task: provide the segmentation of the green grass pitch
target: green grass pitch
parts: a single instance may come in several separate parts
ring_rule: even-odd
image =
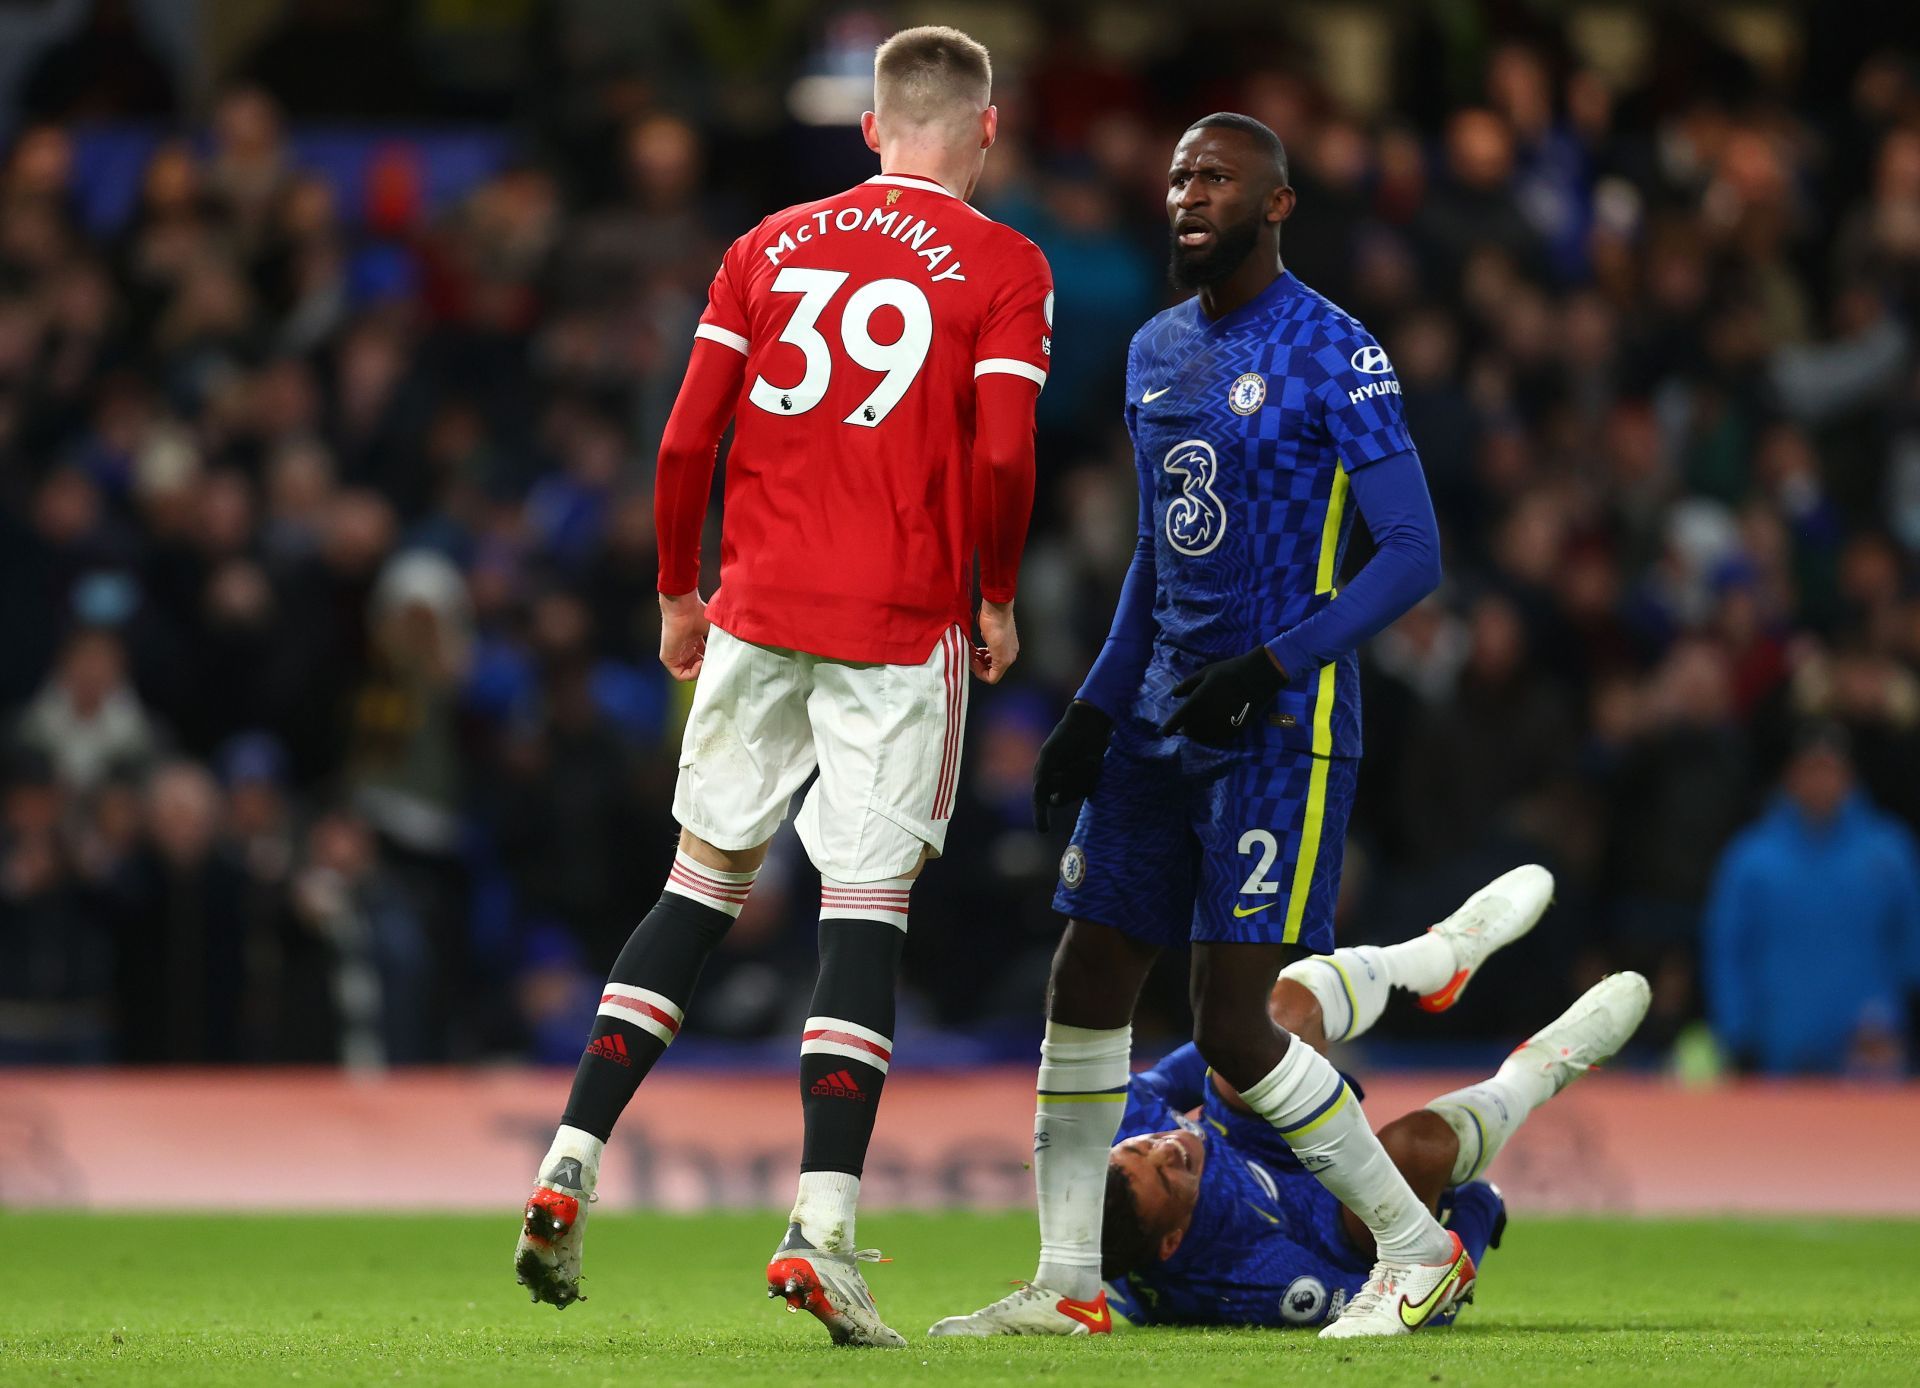
[[[373,1210],[361,1217],[151,1217],[0,1214],[0,1384],[511,1384],[526,1388],[700,1384],[1128,1385],[1358,1383],[1489,1385],[1516,1383],[1909,1384],[1920,1378],[1920,1224],[1837,1221],[1641,1222],[1515,1218],[1457,1329],[1388,1342],[1321,1343],[1305,1332],[1132,1329],[1103,1340],[932,1342],[922,1334],[933,1320],[992,1299],[1031,1264],[1031,1216],[873,1214],[861,1219],[862,1242],[881,1245],[896,1261],[868,1272],[884,1313],[913,1343],[903,1352],[833,1350],[817,1324],[765,1300],[760,1270],[780,1227],[775,1216],[601,1216],[589,1231],[587,1301],[562,1313],[529,1304],[509,1273],[514,1217],[389,1218]]]

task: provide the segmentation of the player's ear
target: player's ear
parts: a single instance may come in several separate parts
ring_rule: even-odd
[[[997,140],[998,116],[997,107],[991,104],[983,111],[981,119],[982,140],[980,149],[989,149]]]
[[[1156,1249],[1157,1258],[1163,1262],[1171,1258],[1183,1240],[1185,1229],[1184,1225],[1170,1231],[1162,1237]]]
[[[1282,185],[1271,193],[1267,214],[1267,220],[1275,224],[1282,223],[1289,219],[1296,205],[1297,197],[1294,189],[1287,185]]]
[[[870,110],[863,113],[861,118],[860,127],[867,147],[876,153],[880,152],[876,112]]]

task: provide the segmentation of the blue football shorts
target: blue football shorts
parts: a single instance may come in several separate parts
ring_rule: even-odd
[[[1358,759],[1325,757],[1282,747],[1215,749],[1181,737],[1166,737],[1131,715],[1116,724],[1094,793],[1083,807],[1061,865],[1053,908],[1076,919],[1107,925],[1144,942],[1163,947],[1195,942],[1288,943],[1322,954],[1334,949],[1334,919],[1345,837],[1357,776]]]

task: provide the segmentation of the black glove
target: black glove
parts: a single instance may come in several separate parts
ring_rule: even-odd
[[[1163,736],[1184,731],[1191,739],[1214,746],[1229,746],[1252,716],[1264,709],[1287,680],[1264,647],[1257,647],[1246,655],[1209,664],[1179,683],[1172,694],[1185,699],[1161,727]]]
[[[1041,748],[1035,765],[1033,803],[1035,828],[1043,832],[1049,828],[1048,808],[1088,796],[1095,786],[1112,730],[1112,718],[1093,705],[1075,700]]]

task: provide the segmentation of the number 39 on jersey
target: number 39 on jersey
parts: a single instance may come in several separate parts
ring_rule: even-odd
[[[790,386],[777,385],[757,374],[749,395],[752,404],[767,412],[798,416],[815,408],[826,395],[834,368],[837,345],[841,354],[866,370],[883,373],[881,381],[841,422],[871,428],[887,417],[904,396],[925,363],[933,335],[932,313],[926,293],[906,279],[886,278],[867,281],[847,297],[830,342],[819,324],[826,308],[850,277],[849,272],[791,266],[781,269],[769,287],[774,294],[799,296],[793,312],[778,339],[800,349],[805,367],[800,379]],[[875,340],[871,328],[877,312],[884,307],[898,311],[902,327],[896,339],[883,343]]]

